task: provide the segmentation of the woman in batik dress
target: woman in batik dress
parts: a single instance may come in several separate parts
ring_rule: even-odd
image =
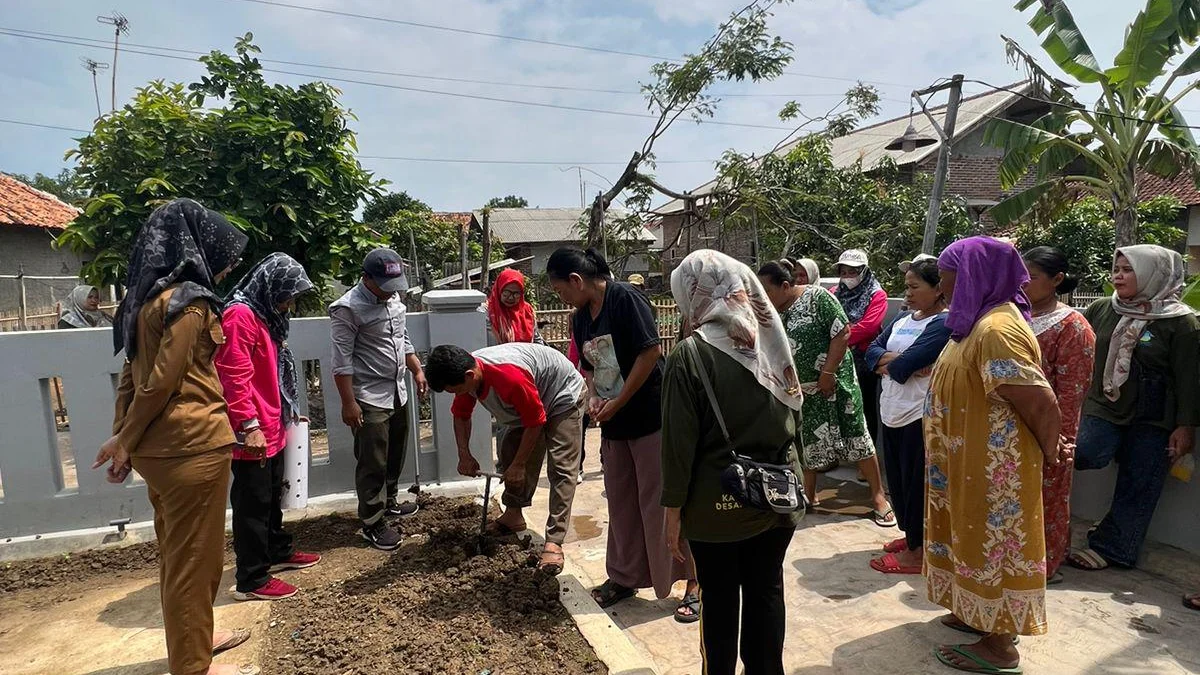
[[[862,396],[856,377],[853,360],[848,353],[849,321],[837,298],[817,285],[793,285],[791,272],[778,262],[771,262],[757,271],[769,298],[779,313],[792,346],[797,373],[804,394],[802,461],[805,491],[811,504],[816,505],[816,468],[843,462],[855,462],[867,480],[872,498],[872,519],[881,527],[896,526],[895,514],[885,495],[875,447],[867,431]]]
[[[1045,634],[1045,549],[1041,487],[1044,461],[1059,462],[1059,406],[1040,368],[1040,350],[1028,323],[1030,303],[1021,289],[1029,279],[1020,255],[1011,244],[987,237],[975,237],[953,243],[938,257],[942,290],[951,306],[945,322],[952,337],[935,366],[925,417],[927,468],[925,555],[928,599],[953,611],[942,620],[948,627],[982,636],[977,643],[937,646],[935,656],[949,667],[972,672],[1018,672],[1019,657],[1014,636]]]

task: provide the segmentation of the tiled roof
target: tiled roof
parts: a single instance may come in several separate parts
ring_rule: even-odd
[[[582,235],[578,225],[585,209],[581,208],[495,208],[490,211],[489,224],[492,235],[508,245],[523,244],[572,242],[580,240]],[[612,208],[606,214],[606,218],[624,218],[629,214],[620,208]],[[639,240],[650,242],[655,240],[654,235],[643,228]],[[482,223],[482,213],[475,213],[476,219]]]
[[[885,148],[904,133],[910,122],[907,115],[863,127],[830,141],[831,162],[838,168],[849,168],[860,163],[864,170],[870,170],[886,157],[890,158],[900,166],[913,165],[935,156],[940,151],[941,141],[929,118],[917,111],[911,118],[911,122],[921,136],[937,139],[934,143],[910,152]],[[1007,109],[1032,90],[1032,82],[1023,81],[1002,89],[995,89],[973,96],[962,98],[955,131],[955,139],[961,139],[973,132],[993,116]],[[690,194],[700,197],[711,193],[718,182],[714,179],[692,190]],[[662,213],[671,213],[682,210],[684,205],[681,200],[673,200],[655,209]],[[945,120],[946,106],[930,107],[930,113],[942,126]],[[785,155],[803,139],[797,139],[779,148],[774,154]]]
[[[0,172],[0,226],[11,225],[31,226],[54,230],[63,230],[67,224],[74,220],[79,213],[78,209],[63,202],[53,195],[36,189]]]
[[[442,220],[452,222],[461,227],[465,226],[470,227],[474,214],[470,212],[436,212],[432,215]]]
[[[1173,180],[1169,180],[1145,173],[1140,174],[1138,178],[1140,200],[1147,200],[1158,196],[1169,195],[1177,198],[1186,206],[1200,205],[1200,194],[1190,173],[1186,171]]]

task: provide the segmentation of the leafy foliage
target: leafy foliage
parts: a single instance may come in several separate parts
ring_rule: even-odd
[[[1062,250],[1067,256],[1073,272],[1080,280],[1079,290],[1100,292],[1108,280],[1116,243],[1115,223],[1108,203],[1096,196],[1086,196],[1051,220],[1031,219],[1021,224],[1016,231],[1017,246],[1023,251],[1038,246],[1053,246]],[[1182,247],[1186,234],[1176,224],[1182,204],[1173,197],[1163,196],[1138,204],[1141,241],[1178,250]]]
[[[74,171],[68,168],[64,168],[54,177],[37,172],[33,177],[21,174],[8,174],[13,178],[34,188],[54,195],[64,202],[71,204],[79,204],[86,194],[81,188]]]
[[[515,195],[510,195],[503,197],[495,197],[489,200],[484,207],[488,209],[495,208],[526,208],[530,205],[525,198]]]
[[[1085,190],[1108,202],[1115,221],[1115,241],[1123,246],[1138,241],[1138,171],[1143,171],[1171,180],[1186,171],[1200,184],[1200,148],[1176,104],[1200,85],[1198,80],[1174,90],[1176,82],[1200,71],[1200,49],[1194,50],[1174,68],[1170,62],[1200,40],[1200,0],[1148,0],[1126,30],[1123,46],[1109,69],[1103,69],[1077,25],[1065,0],[1019,0],[1015,7],[1019,12],[1038,6],[1028,24],[1043,39],[1042,48],[1054,63],[1078,83],[1099,85],[1101,95],[1091,109],[1075,98],[1075,84],[1061,82],[1044,69],[1035,57],[1010,38],[1004,37],[1009,59],[1027,71],[1039,96],[1045,96],[1056,108],[1030,125],[998,120],[989,127],[986,140],[1006,151],[1001,173],[1003,186],[1010,189],[1029,173],[1036,170],[1037,183],[1004,201],[990,213],[1001,225],[1014,222],[1034,210],[1052,208],[1046,202],[1068,198],[1064,186]],[[1068,167],[1079,168],[1072,176],[1060,173]]]
[[[131,102],[101,119],[67,156],[77,158],[80,184],[90,193],[81,215],[59,240],[74,249],[96,251],[82,272],[93,284],[121,281],[131,240],[152,210],[170,199],[186,196],[222,213],[251,236],[245,258],[252,261],[274,251],[283,251],[301,261],[319,286],[333,276],[349,282],[357,275],[363,253],[379,243],[366,225],[355,222],[352,214],[366,197],[379,196],[381,183],[357,163],[355,134],[346,124],[353,116],[337,102],[340,91],[321,81],[294,87],[265,83],[251,33],[236,42],[236,58],[216,50],[200,59],[208,74],[188,86],[156,80],[137,90]],[[204,108],[210,98],[224,104],[220,108]]]
[[[453,221],[442,218],[427,210],[401,210],[389,217],[382,225],[382,232],[393,240],[396,249],[407,258],[413,257],[410,243],[415,243],[417,260],[422,270],[422,278],[435,279],[441,276],[442,266],[447,263],[458,263],[460,259],[460,226]],[[468,255],[473,260],[480,260],[483,255],[479,232],[472,228],[468,241]]]
[[[429,206],[420,200],[403,192],[389,193],[374,198],[369,201],[362,214],[362,220],[367,223],[382,223],[401,211],[408,211],[427,212],[432,210]]]
[[[894,163],[885,162],[867,174],[861,166],[838,168],[831,159],[829,138],[821,134],[801,138],[789,152],[758,157],[728,152],[722,160],[710,219],[720,223],[723,231],[747,235],[757,227],[762,260],[785,256],[813,257],[828,273],[840,252],[848,248],[862,248],[868,252],[874,272],[893,292],[901,285],[897,264],[919,254],[928,206],[928,185],[903,183]],[[975,231],[961,200],[947,199],[942,206],[937,239],[938,248]]]

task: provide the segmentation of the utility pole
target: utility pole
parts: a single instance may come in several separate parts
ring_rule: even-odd
[[[480,292],[486,292],[489,282],[491,249],[490,226],[490,209],[485,207],[482,211],[482,252],[481,273]]]
[[[18,305],[18,329],[22,331],[28,330],[27,309],[27,299],[25,273],[24,274],[23,264],[19,264],[17,278],[19,286]]]
[[[107,69],[111,66],[108,63],[98,62],[89,58],[81,58],[82,66],[91,73],[93,81],[93,85],[98,118],[102,116],[98,91],[97,72],[98,69]]]
[[[121,34],[129,32],[129,20],[120,13],[114,10],[111,16],[97,16],[97,22],[114,26],[114,54],[112,63],[111,98],[111,110],[115,112],[115,98],[117,67],[117,61],[119,50],[119,38]]]
[[[961,101],[964,76],[956,73],[949,82],[913,92],[912,97],[918,101],[940,137],[942,144],[939,151],[934,183],[931,194],[921,251],[934,256],[937,227],[940,217],[940,206],[947,178],[959,106]],[[944,129],[932,116],[920,97],[939,92],[944,90],[949,90],[949,98],[944,121]]]
[[[460,226],[460,247],[461,269],[461,288],[469,290],[471,287],[469,273],[469,251],[468,247],[469,227],[469,222]]]

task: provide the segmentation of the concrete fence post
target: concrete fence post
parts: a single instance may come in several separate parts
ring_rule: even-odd
[[[433,290],[423,295],[423,302],[428,309],[428,331],[430,348],[445,344],[454,344],[471,352],[487,345],[486,315],[482,309],[486,296],[477,290]],[[457,448],[450,409],[452,401],[451,394],[433,394],[432,405],[437,466],[436,474],[442,482],[460,479],[456,470],[458,461]],[[479,405],[474,415],[471,439],[471,450],[483,469],[489,471],[494,470],[490,414]]]

